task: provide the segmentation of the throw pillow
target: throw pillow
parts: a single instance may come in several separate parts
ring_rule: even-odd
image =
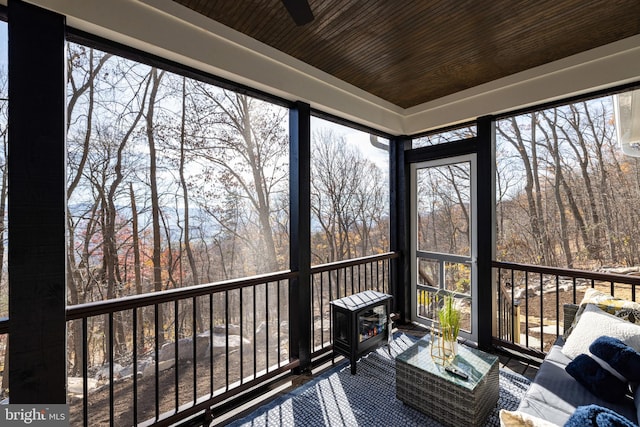
[[[583,386],[596,396],[608,402],[619,402],[625,395],[628,389],[627,382],[620,379],[604,368],[595,360],[585,354],[580,354],[565,367],[565,370]]]
[[[589,350],[592,355],[603,361],[606,365],[601,364],[606,369],[610,367],[625,378],[627,381],[634,382],[640,381],[640,354],[632,348],[618,339],[612,337],[604,336],[598,338],[590,345]]]
[[[590,288],[586,290],[574,319],[572,325],[564,334],[565,339],[572,333],[587,305],[588,304],[594,304],[604,311],[615,316],[623,319],[632,323],[640,323],[640,303],[622,299],[611,295],[593,288]]]
[[[640,325],[636,325],[606,313],[593,304],[588,303],[579,321],[571,334],[567,339],[562,349],[562,353],[572,359],[579,355],[588,353],[589,346],[598,338],[602,336],[608,336],[617,338],[637,351],[640,351]]]
[[[502,427],[557,427],[556,425],[547,421],[523,412],[515,411],[508,411],[502,408],[499,413],[500,425]]]
[[[610,409],[596,405],[579,406],[566,423],[564,427],[637,427],[634,423],[621,415]]]

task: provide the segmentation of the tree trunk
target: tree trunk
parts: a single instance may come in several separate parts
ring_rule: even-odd
[[[67,104],[67,122],[66,127],[68,132],[73,116],[73,110],[77,100],[88,90],[88,104],[86,116],[86,123],[81,158],[73,177],[67,189],[67,200],[68,202],[80,181],[89,155],[89,149],[93,128],[93,120],[95,85],[95,79],[98,74],[111,55],[103,55],[94,68],[94,50],[89,48],[89,70],[87,78],[80,87],[76,87],[73,77],[73,73],[69,72],[69,80],[72,92]],[[83,291],[89,286],[83,288],[74,253],[75,241],[75,229],[71,220],[71,214],[67,207],[68,227],[67,270],[67,288],[71,305],[79,304],[87,301]],[[79,321],[73,321],[71,327],[71,340],[72,356],[74,363],[70,375],[79,375],[83,346],[89,343],[82,343],[82,328]]]
[[[601,241],[602,239],[602,227],[600,217],[597,206],[597,200],[591,180],[591,176],[589,172],[590,156],[583,130],[580,125],[581,121],[581,114],[575,104],[570,105],[571,117],[567,118],[568,123],[574,129],[574,135],[570,136],[564,128],[560,128],[564,134],[567,141],[573,149],[579,162],[581,175],[584,185],[584,190],[587,195],[586,199],[588,202],[589,211],[591,218],[591,224],[588,225],[579,209],[572,207],[572,212],[577,221],[581,235],[590,258],[603,262]],[[588,107],[583,102],[583,106],[586,112]],[[592,234],[588,233],[588,229],[592,229]]]
[[[550,244],[548,242],[544,217],[542,216],[543,212],[539,193],[540,187],[537,177],[538,172],[537,153],[535,139],[535,133],[536,123],[535,114],[531,115],[531,126],[532,132],[530,144],[531,144],[531,157],[526,149],[526,144],[515,117],[510,119],[510,126],[514,133],[513,137],[497,126],[497,129],[516,149],[523,163],[526,179],[525,188],[526,198],[528,206],[529,223],[535,246],[535,254],[541,259],[535,259],[531,261],[545,265],[552,265],[549,253]]]
[[[118,239],[116,227],[117,212],[116,197],[117,191],[123,179],[122,166],[123,162],[124,150],[128,141],[135,129],[143,114],[143,108],[140,108],[134,120],[121,140],[118,146],[116,157],[116,162],[114,168],[116,176],[109,187],[104,206],[105,218],[105,222],[103,230],[104,254],[104,265],[106,274],[107,288],[107,299],[112,299],[118,296],[119,275],[118,270],[119,263],[117,243]],[[116,352],[119,353],[123,351],[121,347],[125,345],[126,341],[124,330],[120,316],[114,316],[115,340]],[[146,95],[149,87],[149,79],[147,83],[142,100],[146,99]],[[114,331],[108,331],[109,335]]]
[[[248,102],[248,97],[244,95],[237,95],[238,103],[241,107],[243,121],[241,130],[246,146],[246,151],[253,177],[253,181],[256,193],[258,214],[264,248],[265,266],[268,271],[274,271],[278,270],[275,245],[270,217],[271,209],[267,191],[264,186],[264,181],[262,175],[264,173],[259,151],[253,137],[253,132],[251,120],[251,109]]]
[[[200,285],[199,274],[190,242],[189,203],[189,199],[188,188],[184,172],[186,160],[185,158],[186,120],[186,78],[183,76],[182,85],[182,111],[180,135],[180,157],[179,172],[180,180],[183,192],[184,228],[184,242],[185,250],[192,275],[192,285]],[[196,324],[199,331],[204,331],[203,321],[199,301],[199,299],[194,300],[196,315]]]
[[[141,262],[139,236],[138,223],[138,214],[135,196],[134,193],[133,185],[130,181],[129,185],[130,195],[130,201],[132,213],[132,240],[134,259],[134,282],[137,296],[143,293],[142,284]],[[144,344],[145,340],[144,335],[144,308],[140,308],[136,310],[137,322],[137,345],[138,351],[144,348]]]
[[[614,263],[618,261],[618,251],[612,217],[613,213],[613,209],[611,207],[611,194],[608,190],[608,183],[609,179],[603,154],[603,147],[604,139],[595,137],[597,134],[592,120],[587,109],[586,110],[586,114],[591,128],[594,135],[594,140],[596,148],[597,163],[603,166],[600,168],[599,185],[602,207],[602,211],[604,215],[606,230],[607,240],[609,251],[609,259]]]
[[[146,134],[149,146],[150,166],[149,173],[151,198],[153,244],[152,260],[153,266],[153,283],[154,291],[159,292],[163,290],[162,281],[161,246],[160,211],[157,178],[157,173],[156,150],[154,132],[154,110],[156,98],[161,79],[164,74],[164,71],[160,73],[154,68],[151,72],[151,76],[152,86],[147,109],[146,120]],[[157,325],[159,332],[158,341],[160,346],[165,341],[164,320],[162,306],[158,304],[157,308],[160,325]]]
[[[561,194],[561,189],[562,185],[565,181],[562,168],[563,166],[561,160],[560,146],[557,131],[557,110],[553,110],[553,119],[549,118],[545,112],[541,112],[549,127],[551,134],[550,136],[543,127],[540,128],[545,135],[548,150],[552,157],[555,177],[553,185],[553,193],[557,208],[560,221],[560,240],[565,256],[566,268],[573,268],[573,256],[570,248],[568,232],[568,223],[565,210],[564,201]]]

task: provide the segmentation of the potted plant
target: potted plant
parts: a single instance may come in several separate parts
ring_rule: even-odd
[[[456,303],[455,299],[452,294],[448,294],[444,297],[443,304],[438,313],[440,328],[444,340],[453,343],[457,342],[457,338],[460,330],[460,311]]]
[[[442,305],[440,306],[440,298],[436,295],[436,302],[440,307],[438,311],[438,326],[432,329],[432,358],[443,363],[448,363],[454,358],[457,353],[457,339],[460,328],[461,313],[454,296],[450,294],[446,294],[442,299]]]

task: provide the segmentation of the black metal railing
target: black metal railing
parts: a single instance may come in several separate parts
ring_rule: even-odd
[[[287,271],[254,277],[177,289],[67,307],[67,319],[69,335],[69,400],[72,425],[169,425],[196,415],[209,421],[233,400],[250,400],[256,388],[283,378],[300,365],[292,358],[289,349],[300,344],[289,341],[289,321],[290,306],[288,301],[290,280],[297,277],[299,273]],[[332,348],[329,301],[366,290],[390,291],[390,260],[399,256],[396,252],[315,266],[311,270],[311,306],[313,321],[310,330],[314,355],[329,354]]]
[[[289,358],[288,311],[288,281],[298,274],[291,271],[247,278],[67,307],[67,319],[71,338],[70,351],[80,347],[82,354],[71,357],[70,382],[77,378],[76,398],[69,398],[71,423],[75,425],[167,425],[205,410],[205,418],[212,418],[209,408],[259,384],[289,372],[298,362]]]
[[[399,252],[388,252],[383,254],[313,266],[311,270],[311,293],[312,327],[311,333],[313,357],[329,352],[332,348],[330,301],[367,290],[373,290],[385,293],[389,293],[391,259],[399,257]]]
[[[498,336],[502,339],[515,344],[520,344],[520,300],[515,298],[514,293],[506,289],[505,283],[499,282],[500,289],[498,295],[498,317],[500,320],[498,324]]]
[[[69,339],[69,405],[72,425],[167,425],[198,415],[209,420],[231,400],[249,400],[251,391],[289,374],[300,363],[290,357],[289,348],[299,344],[289,342],[289,317],[289,281],[299,274],[288,271],[247,278],[67,307]],[[596,288],[618,297],[635,301],[640,276],[565,269],[494,261],[492,265],[497,279],[497,328],[493,344],[517,349],[532,356],[543,356],[563,330],[562,304],[579,303],[586,288]],[[400,254],[389,253],[311,267],[311,342],[314,357],[330,354],[332,347],[329,301],[366,290],[390,293],[391,260]],[[3,317],[0,321],[0,335],[7,339],[9,320]]]
[[[69,339],[69,405],[72,425],[168,425],[198,414],[206,420],[231,400],[247,400],[250,391],[289,374],[300,363],[290,357],[289,349],[299,344],[289,341],[289,311],[289,282],[299,273],[288,271],[67,307]],[[640,278],[636,276],[565,269],[494,261],[492,265],[498,282],[495,344],[516,349],[532,356],[543,356],[563,330],[562,304],[579,303],[586,288],[597,288],[619,297],[635,301]],[[312,321],[310,329],[313,356],[319,358],[332,352],[329,301],[366,290],[390,293],[391,260],[400,256],[397,252],[383,254],[311,267],[311,299]],[[0,319],[0,335],[8,336],[9,319]]]
[[[497,345],[517,348],[527,354],[542,357],[563,332],[562,305],[568,303],[578,304],[587,288],[596,288],[617,297],[636,301],[636,288],[640,286],[640,277],[628,275],[529,265],[494,261],[493,266],[498,282],[498,295],[497,332],[494,341]]]

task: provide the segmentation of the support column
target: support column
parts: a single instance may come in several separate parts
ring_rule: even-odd
[[[477,232],[478,252],[477,259],[478,281],[478,344],[480,348],[487,349],[491,347],[493,333],[495,329],[497,307],[496,302],[496,284],[493,276],[492,261],[495,257],[495,141],[495,120],[491,115],[477,119],[477,204],[478,214],[477,222],[479,226]]]
[[[290,280],[289,291],[289,312],[290,358],[299,360],[300,366],[297,373],[310,370],[311,364],[311,339],[312,335],[310,266],[311,262],[310,221],[310,105],[298,101],[290,111],[290,270],[299,272],[298,278]]]
[[[411,139],[405,136],[393,138],[390,142],[389,159],[390,169],[389,173],[390,199],[390,250],[400,252],[400,257],[392,260],[391,267],[391,276],[390,291],[393,296],[393,303],[392,312],[400,314],[400,321],[406,322],[411,320],[411,309],[410,262],[408,258],[409,250],[408,245],[410,241],[408,233],[408,226],[410,218],[410,210],[408,193],[408,171],[405,167],[405,150],[411,149]]]
[[[58,404],[66,402],[65,241],[65,61],[65,17],[18,0],[10,0],[8,4],[9,30],[9,135],[8,164],[9,176],[8,215],[9,315],[10,395],[11,403],[29,403]]]

